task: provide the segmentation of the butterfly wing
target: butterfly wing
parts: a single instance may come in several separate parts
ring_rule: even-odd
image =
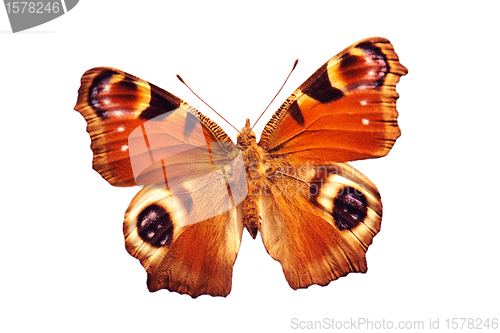
[[[286,278],[292,288],[305,288],[312,284],[325,285],[331,281],[352,272],[365,272],[367,268],[365,254],[374,237],[380,230],[382,211],[382,204],[378,190],[370,180],[352,167],[342,162],[383,156],[387,154],[400,134],[397,119],[395,86],[401,76],[407,73],[406,68],[400,64],[392,46],[388,40],[381,38],[369,38],[361,41],[349,47],[331,59],[294,92],[274,115],[264,130],[259,143],[266,153],[265,169],[273,171],[266,176],[265,188],[260,198],[262,221],[259,230],[268,253],[281,263]]]
[[[102,67],[89,70],[83,75],[77,103],[74,109],[82,114],[87,122],[87,130],[91,137],[91,148],[94,154],[92,167],[111,184],[117,186],[147,185],[164,181],[164,168],[169,169],[171,178],[180,176],[175,172],[184,172],[188,165],[192,177],[212,171],[213,160],[208,153],[210,142],[224,142],[231,143],[230,139],[218,125],[179,98],[156,86],[125,72],[111,68]],[[231,154],[218,154],[222,156],[229,156],[228,161],[219,161],[223,164],[229,163]],[[194,149],[204,146],[205,149]],[[167,158],[176,155],[177,158]],[[184,155],[180,159],[179,154]]]
[[[92,142],[91,147],[94,153],[93,166],[111,185],[120,186],[147,185],[134,198],[125,214],[124,229],[126,248],[130,254],[140,260],[148,274],[148,287],[151,292],[164,288],[196,297],[202,294],[225,297],[231,289],[232,268],[240,246],[242,230],[241,202],[246,195],[247,186],[242,159],[236,147],[218,125],[175,96],[147,82],[127,73],[111,68],[93,68],[83,75],[77,103],[75,109],[84,116]]]
[[[377,187],[364,176],[352,167],[344,163],[322,166],[287,165],[288,173],[272,177],[267,184],[266,193],[261,200],[262,222],[260,228],[263,242],[269,254],[281,263],[286,278],[292,289],[305,288],[312,284],[324,285],[351,272],[366,272],[367,268],[365,254],[374,237],[380,230],[382,211],[382,205]]]
[[[265,149],[270,157],[289,155],[292,159],[303,160],[317,163],[342,162],[383,156],[387,154],[400,134],[397,120],[396,101],[398,97],[395,87],[401,76],[407,74],[407,69],[400,63],[391,43],[384,38],[369,38],[352,45],[335,56],[322,66],[291,95],[273,116],[264,129],[259,145]]]
[[[160,188],[144,188],[135,196],[125,214],[124,229],[126,248],[129,254],[139,259],[148,273],[147,286],[151,292],[164,288],[176,292],[190,295],[194,298],[204,294],[215,296],[227,296],[231,290],[232,270],[239,249],[242,234],[241,211],[241,205],[197,223],[185,225],[186,215],[195,210],[192,200],[176,201],[169,190]],[[222,198],[224,194],[212,188],[207,188],[208,194],[213,198]]]

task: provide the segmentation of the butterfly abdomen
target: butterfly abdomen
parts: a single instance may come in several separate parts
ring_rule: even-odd
[[[257,198],[251,193],[249,193],[249,196],[244,200],[243,205],[243,222],[246,228],[254,240],[256,237],[261,223],[260,219],[258,202],[255,199]]]

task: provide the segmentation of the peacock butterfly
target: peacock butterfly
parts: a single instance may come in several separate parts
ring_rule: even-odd
[[[267,252],[281,263],[286,279],[293,289],[305,288],[313,284],[324,285],[351,272],[367,272],[365,253],[381,226],[382,205],[378,189],[369,179],[345,162],[385,156],[400,135],[397,119],[395,86],[407,70],[400,62],[390,42],[382,38],[368,38],[350,46],[324,64],[289,97],[274,114],[265,127],[258,143],[248,120],[238,136],[236,146],[217,124],[177,97],[148,82],[114,68],[93,68],[83,75],[76,108],[85,118],[93,152],[93,168],[114,186],[144,186],[131,202],[126,212],[123,226],[127,251],[141,262],[148,274],[147,287],[152,292],[163,288],[195,297],[200,295],[225,296],[231,291],[232,269],[239,249],[244,226],[255,240],[259,231]]]

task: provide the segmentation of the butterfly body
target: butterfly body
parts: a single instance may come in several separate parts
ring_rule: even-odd
[[[113,68],[97,68],[87,71],[83,77],[76,109],[86,118],[94,152],[94,169],[114,186],[144,185],[125,212],[124,226],[125,244],[128,252],[139,260],[149,274],[147,284],[150,291],[166,289],[196,297],[200,295],[225,296],[231,291],[232,268],[238,252],[244,227],[254,239],[259,232],[267,252],[281,264],[286,280],[293,289],[305,288],[313,284],[324,285],[351,272],[367,272],[365,253],[381,226],[382,204],[378,190],[368,178],[346,163],[353,160],[380,157],[387,154],[400,134],[397,120],[395,84],[408,72],[400,63],[389,40],[381,38],[369,38],[353,44],[328,61],[289,97],[267,123],[258,143],[248,120],[238,136],[236,146],[217,124],[180,99],[146,81]]]
[[[249,193],[243,202],[243,223],[253,239],[255,239],[261,224],[261,221],[259,205],[259,196],[263,189],[264,183],[265,183],[266,171],[265,151],[257,145],[255,133],[251,131],[249,118],[248,120],[247,118],[245,127],[239,132],[237,140],[237,146],[241,149],[245,167],[246,174],[249,184],[248,193]]]

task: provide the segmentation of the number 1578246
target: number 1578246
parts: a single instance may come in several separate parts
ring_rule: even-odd
[[[444,321],[446,321],[446,329],[498,329],[499,325],[498,318],[489,318],[485,319],[479,318],[448,318]]]
[[[58,1],[43,3],[44,2],[18,2],[10,1],[5,3],[6,9],[9,14],[13,13],[16,14],[20,13],[22,14],[27,13],[32,14],[53,13],[57,13],[61,10],[60,5]]]

